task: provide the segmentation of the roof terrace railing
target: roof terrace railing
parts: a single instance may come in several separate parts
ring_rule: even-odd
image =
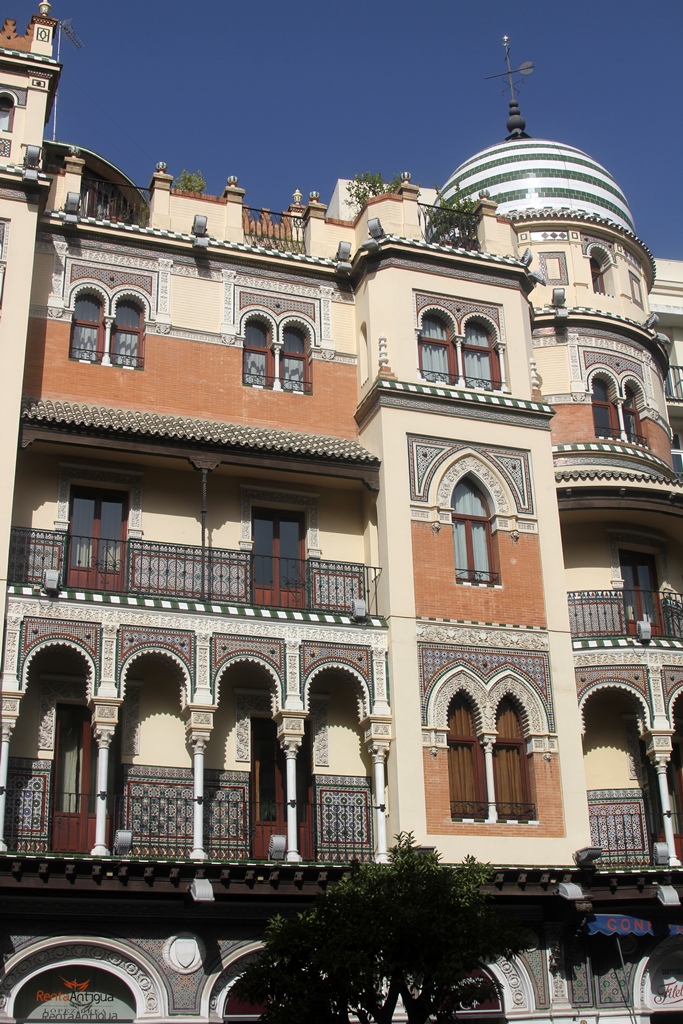
[[[480,247],[477,233],[479,218],[475,213],[466,213],[443,206],[433,206],[418,204],[418,216],[422,229],[424,240],[431,243],[474,251],[478,251]]]
[[[244,206],[243,211],[243,223],[245,242],[265,248],[290,253],[305,253],[305,225],[302,217],[294,214],[284,213],[276,213],[266,208],[258,209]]]
[[[149,204],[151,197],[151,189],[124,185],[97,179],[82,178],[80,216],[144,227],[149,224]]]

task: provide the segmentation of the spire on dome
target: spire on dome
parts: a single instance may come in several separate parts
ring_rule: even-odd
[[[497,75],[487,76],[487,78],[507,77],[510,91],[509,114],[506,126],[509,133],[505,141],[531,138],[525,131],[526,122],[520,112],[518,99],[515,94],[515,82],[513,76],[518,73],[524,76],[531,74],[534,69],[532,62],[528,61],[523,62],[518,69],[512,70],[509,55],[509,36],[504,36],[502,42],[505,49],[505,59],[507,67],[507,71]]]

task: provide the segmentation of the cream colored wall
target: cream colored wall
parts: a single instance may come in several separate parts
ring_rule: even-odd
[[[36,758],[38,754],[37,745],[38,730],[40,722],[40,684],[36,680],[33,685],[29,685],[20,703],[20,709],[19,716],[10,741],[10,757]],[[43,752],[44,757],[47,752]]]
[[[569,361],[569,351],[567,345],[558,345],[554,346],[542,346],[535,348],[534,353],[538,373],[541,379],[541,390],[544,395],[568,393],[571,389],[571,369]]]
[[[187,278],[174,275],[172,281],[172,286],[170,290],[171,302],[171,317],[174,325],[200,331],[219,332],[221,322],[222,285],[220,282],[208,281],[197,278]]]
[[[52,256],[46,253],[35,253],[34,270],[31,292],[31,304],[46,305],[51,289],[53,265],[54,261]]]
[[[331,674],[327,677],[322,677],[312,686],[311,694],[326,695],[328,722],[329,752],[329,766],[313,766],[314,774],[354,776],[370,776],[372,771],[371,761],[367,754],[362,741],[362,732],[358,719],[357,701],[350,683]]]
[[[185,741],[185,727],[181,717],[180,686],[177,672],[168,662],[142,657],[131,668],[130,676],[140,681],[140,741],[139,754],[122,759],[136,765],[141,765],[190,768],[192,763]]]
[[[337,352],[353,355],[357,354],[354,308],[353,304],[348,303],[332,302],[332,336],[334,346]]]
[[[633,716],[636,712],[635,706],[613,691],[608,693],[599,693],[588,699],[585,708],[584,766],[587,790],[605,789],[640,788],[638,780],[629,778],[628,751],[624,715]]]

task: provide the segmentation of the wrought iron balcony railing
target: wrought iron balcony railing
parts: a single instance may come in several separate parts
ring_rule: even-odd
[[[527,802],[506,802],[496,801],[496,808],[499,821],[533,821],[537,820],[537,813],[535,804]]]
[[[534,803],[518,802],[506,802],[496,801],[496,808],[498,821],[536,821],[536,807]],[[477,821],[485,821],[489,816],[490,809],[488,801],[451,801],[451,820],[456,821],[466,819],[473,819]]]
[[[479,217],[473,213],[464,213],[445,206],[433,206],[418,204],[418,217],[422,229],[424,241],[432,243],[475,251],[480,249],[477,232]]]
[[[649,445],[647,437],[628,429],[623,431],[619,428],[603,427],[595,429],[596,438],[608,440],[621,441],[625,441],[632,444],[647,448]]]
[[[311,382],[305,380],[277,377],[259,373],[243,371],[243,384],[254,387],[259,387],[264,389],[279,390],[295,393],[311,394],[313,390]]]
[[[273,557],[233,550],[135,540],[126,541],[78,536],[50,531],[13,527],[12,532],[9,571],[10,583],[42,586],[46,569],[59,571],[61,586],[72,589],[139,594],[228,602],[237,604],[348,613],[353,599],[365,600],[368,613],[377,614],[377,584],[381,570],[358,563],[310,559],[305,560]]]
[[[445,371],[433,370],[427,370],[423,368],[418,371],[424,380],[430,383],[446,383],[453,386],[458,386],[489,391],[495,391],[500,389],[500,385],[489,378],[480,378],[467,375],[462,377],[457,374],[451,374]]]
[[[189,859],[193,846],[194,799],[191,785],[177,785],[155,792],[154,787],[131,786],[122,794],[109,794],[106,799],[106,845],[111,850],[116,829],[124,829],[132,832],[131,857]],[[88,854],[95,844],[97,796],[77,793],[57,793],[50,798],[48,807],[44,807],[45,793],[27,787],[10,795],[7,803],[5,837],[9,849],[18,852]],[[287,836],[287,805],[279,801],[245,802],[238,792],[205,786],[203,847],[210,860],[268,860],[271,835]],[[373,857],[372,811],[369,800],[306,803],[298,805],[297,824],[297,848],[305,862],[348,863],[353,860],[368,861]]]
[[[683,639],[683,599],[676,593],[625,589],[621,590],[587,591],[569,592],[568,597],[571,634],[577,638],[635,635],[638,622],[646,621],[650,623],[653,636]]]
[[[499,583],[500,575],[496,572],[473,569],[455,569],[456,580],[461,583],[484,584],[495,585]]]
[[[243,228],[246,242],[266,248],[284,252],[305,253],[305,228],[303,217],[294,214],[273,212],[267,208],[259,209],[244,206],[243,211]]]
[[[671,365],[666,379],[665,388],[665,393],[667,398],[672,401],[683,401],[683,366]]]
[[[152,194],[149,189],[116,184],[111,182],[84,178],[81,185],[81,201],[79,214],[83,217],[93,217],[99,220],[115,221],[130,225],[147,226],[149,221],[149,202]]]

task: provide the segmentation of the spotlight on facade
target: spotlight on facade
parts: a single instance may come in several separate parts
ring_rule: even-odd
[[[367,606],[365,600],[358,598],[353,598],[351,601],[351,617],[356,621],[365,621],[367,618]]]
[[[133,834],[131,830],[126,830],[120,829],[115,832],[113,847],[113,851],[114,855],[124,857],[129,856],[132,848]]]
[[[285,859],[287,843],[287,836],[275,834],[270,836],[268,852],[268,859],[272,861],[282,861]]]
[[[646,645],[650,643],[652,638],[652,627],[650,622],[646,620],[641,620],[637,622],[636,631],[636,640],[643,645]]]
[[[669,862],[669,851],[667,843],[663,842],[657,842],[653,844],[653,863],[658,866],[668,866]]]
[[[377,241],[385,237],[385,233],[379,218],[372,218],[368,220],[368,231],[371,237]]]
[[[596,860],[602,856],[602,848],[589,846],[575,851],[573,855],[574,862],[580,867],[593,867]]]
[[[564,307],[566,299],[566,293],[564,288],[560,287],[555,287],[553,290],[552,303],[554,307],[559,308]]]
[[[41,147],[34,145],[27,145],[25,149],[24,158],[24,169],[22,175],[23,180],[37,181],[38,177],[38,170],[41,158]]]
[[[349,273],[352,269],[350,260],[351,250],[352,247],[350,242],[341,241],[338,246],[335,257],[336,263],[336,269],[338,272]]]
[[[680,906],[680,898],[675,888],[670,885],[662,885],[658,887],[656,894],[658,900],[665,906]]]
[[[574,902],[583,901],[586,899],[585,895],[580,885],[572,882],[560,882],[557,886],[557,894],[564,899]]]
[[[644,327],[649,330],[653,330],[658,325],[659,321],[659,316],[653,311],[648,317],[644,323]]]
[[[207,229],[207,216],[203,215],[195,215],[192,226],[193,244],[195,247],[204,248],[208,247],[209,241]]]
[[[48,594],[55,595],[59,593],[61,582],[59,570],[53,569],[46,569],[43,571],[42,586],[43,591]]]
[[[531,250],[527,247],[524,252],[520,258],[521,263],[526,267],[530,266],[533,260],[533,255]]]
[[[76,192],[68,192],[66,198],[64,207],[66,224],[76,224],[78,221],[78,216],[81,199],[80,194]]]
[[[544,275],[539,271],[530,271],[528,275],[529,279],[535,283],[544,286],[548,283]]]
[[[192,882],[189,888],[190,895],[195,902],[210,902],[215,900],[212,884],[210,880],[205,878],[195,878]]]

